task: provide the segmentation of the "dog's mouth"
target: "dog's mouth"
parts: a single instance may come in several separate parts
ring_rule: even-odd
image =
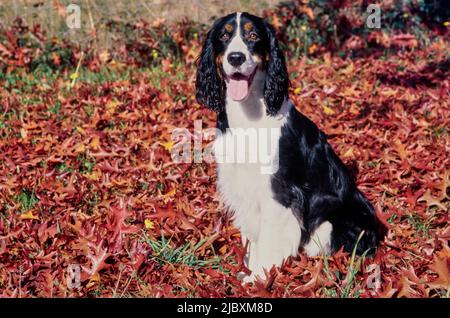
[[[251,85],[257,69],[256,67],[255,69],[250,75],[246,76],[241,73],[237,72],[231,75],[227,76],[227,95],[235,101],[243,101],[248,97],[249,93],[249,89]]]

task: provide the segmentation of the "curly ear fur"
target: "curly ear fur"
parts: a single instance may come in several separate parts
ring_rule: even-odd
[[[213,45],[214,26],[208,33],[200,56],[198,60],[198,64],[196,82],[196,98],[199,104],[203,105],[217,112],[223,111],[225,107],[225,99],[224,94],[225,88],[225,84],[222,78],[218,73],[217,68]]]
[[[267,109],[267,114],[273,116],[278,112],[285,99],[288,95],[289,79],[284,56],[283,53],[279,47],[274,28],[268,23],[264,22],[268,36],[270,45],[269,60],[267,66],[267,71],[264,87],[264,97]]]

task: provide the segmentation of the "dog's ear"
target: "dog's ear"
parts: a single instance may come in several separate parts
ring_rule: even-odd
[[[198,61],[198,64],[196,80],[196,98],[199,104],[203,105],[217,112],[223,111],[225,106],[225,84],[222,77],[218,72],[218,67],[216,64],[216,57],[215,57],[213,44],[215,27],[218,23],[217,21],[208,33]]]
[[[269,42],[269,58],[266,70],[266,78],[264,86],[264,97],[267,109],[267,114],[272,116],[277,114],[286,97],[288,96],[289,80],[285,59],[282,51],[279,46],[274,29],[270,24],[265,21],[264,22]]]

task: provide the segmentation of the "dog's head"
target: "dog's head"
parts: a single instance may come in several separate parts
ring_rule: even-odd
[[[262,19],[245,12],[243,13],[234,13],[218,19],[208,33],[199,60],[197,73],[196,92],[197,101],[215,111],[220,112],[224,110],[226,97],[230,98],[235,101],[245,101],[254,89],[262,90],[261,94],[264,98],[268,115],[273,115],[277,113],[288,93],[289,81],[284,56],[278,44],[273,27]],[[256,86],[254,78],[262,78],[263,84]]]

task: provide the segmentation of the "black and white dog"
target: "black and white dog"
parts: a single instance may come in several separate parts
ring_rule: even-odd
[[[199,103],[217,112],[217,127],[222,133],[215,139],[215,155],[218,162],[218,190],[225,204],[234,214],[235,225],[241,230],[244,245],[249,240],[247,264],[252,273],[246,280],[253,280],[257,274],[262,277],[265,269],[281,265],[285,258],[297,255],[300,246],[310,256],[333,253],[341,247],[350,252],[355,248],[358,238],[363,233],[357,246],[357,254],[365,252],[373,253],[379,241],[378,222],[371,204],[357,188],[353,179],[342,162],[327,142],[326,137],[313,122],[297,111],[288,97],[289,80],[284,57],[279,47],[273,27],[262,19],[245,12],[228,15],[217,20],[208,34],[199,58],[196,87],[196,97]],[[270,171],[264,171],[261,163],[228,160],[233,150],[250,156],[256,142],[247,143],[244,148],[234,147],[237,135],[244,133],[244,138],[257,137],[257,144],[270,150]],[[271,132],[270,140],[276,140],[269,147],[266,142],[265,129]]]

